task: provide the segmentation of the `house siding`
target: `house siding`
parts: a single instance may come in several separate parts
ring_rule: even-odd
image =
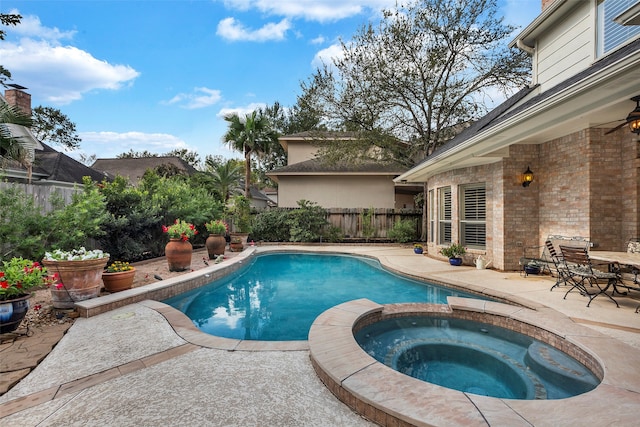
[[[279,196],[278,203],[279,207],[297,207],[297,201],[303,199],[314,202],[325,208],[367,208],[371,207],[391,209],[395,207],[394,192],[394,184],[391,176],[323,176],[317,175],[299,176],[279,176]]]
[[[537,75],[535,83],[541,84],[540,90],[544,91],[587,68],[593,63],[595,56],[595,33],[594,29],[595,15],[595,7],[592,1],[577,2],[579,3],[570,15],[566,16],[551,29],[544,33],[537,42],[537,46],[535,58]]]

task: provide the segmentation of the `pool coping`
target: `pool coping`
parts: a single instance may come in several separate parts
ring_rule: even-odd
[[[334,307],[320,315],[312,325],[309,335],[310,358],[318,376],[336,397],[366,418],[384,426],[479,425],[503,425],[518,426],[545,425],[552,413],[554,425],[571,425],[577,419],[583,419],[586,413],[592,414],[593,425],[611,424],[632,425],[637,422],[640,387],[640,371],[625,368],[640,365],[640,354],[633,347],[579,324],[552,309],[533,310],[495,302],[449,297],[448,305],[428,304],[401,304],[381,305],[365,299],[350,301]],[[559,347],[566,343],[571,355],[586,363],[602,378],[601,384],[591,391],[574,397],[554,400],[519,400],[488,397],[461,392],[425,382],[400,373],[375,360],[357,345],[353,331],[364,320],[384,315],[390,317],[412,314],[443,314],[450,315],[456,311],[470,318],[491,316],[501,319],[500,323],[521,324],[523,333],[533,332],[535,338]]]

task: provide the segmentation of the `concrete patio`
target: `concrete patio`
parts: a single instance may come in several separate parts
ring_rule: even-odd
[[[15,426],[160,425],[217,426],[366,426],[373,425],[336,399],[316,376],[310,361],[307,342],[283,343],[246,342],[211,337],[200,333],[181,316],[153,301],[146,300],[118,308],[93,317],[78,320],[44,361],[28,376],[0,399],[0,425]],[[414,276],[498,295],[533,308],[542,306],[565,315],[569,321],[595,330],[632,347],[634,352],[640,353],[640,314],[633,312],[640,301],[626,297],[617,297],[620,308],[606,298],[599,297],[587,308],[585,298],[572,291],[565,301],[563,289],[549,290],[554,280],[547,276],[522,277],[516,272],[502,273],[470,267],[451,267],[447,263],[414,254],[411,248],[372,246],[323,246],[319,247],[279,246],[278,249],[309,250],[360,254],[376,257],[388,268]],[[624,425],[615,421],[616,401],[611,401],[611,413],[596,417],[586,409],[583,419],[573,419],[577,425]],[[550,413],[540,421],[523,420],[524,425],[557,425],[556,414]],[[635,375],[638,366],[616,367]],[[640,411],[640,394],[632,407]],[[499,425],[485,421],[476,425]]]

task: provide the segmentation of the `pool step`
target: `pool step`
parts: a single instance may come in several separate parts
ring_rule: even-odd
[[[525,362],[527,366],[542,378],[552,383],[559,384],[568,391],[570,391],[574,394],[580,394],[592,390],[596,384],[594,384],[594,378],[583,365],[560,351],[545,345],[538,342],[533,342],[528,348],[525,358]]]

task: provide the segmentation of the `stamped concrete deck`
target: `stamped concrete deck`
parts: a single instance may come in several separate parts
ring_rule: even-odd
[[[0,399],[0,425],[17,426],[100,425],[281,426],[373,426],[335,398],[316,376],[311,364],[306,342],[291,344],[248,342],[215,338],[200,333],[182,316],[154,301],[141,299],[133,303],[107,301],[111,311],[78,320],[44,361],[28,376]],[[547,277],[522,277],[517,273],[503,273],[466,267],[452,267],[443,262],[414,254],[410,247],[348,247],[310,247],[306,249],[359,254],[376,257],[389,269],[518,301],[551,323],[557,315],[569,323],[600,332],[607,337],[605,344],[598,344],[598,352],[612,353],[606,367],[620,373],[601,386],[617,390],[618,398],[597,402],[608,411],[591,410],[594,403],[589,397],[580,401],[579,410],[574,407],[563,413],[562,406],[545,401],[540,403],[543,409],[530,412],[521,408],[527,401],[510,401],[507,405],[520,408],[517,412],[523,414],[522,425],[628,425],[628,418],[616,418],[617,410],[640,412],[640,401],[637,366],[629,365],[620,350],[640,352],[640,315],[633,312],[639,301],[619,296],[620,309],[606,298],[596,298],[588,309],[585,298],[573,292],[564,300],[561,290],[548,291],[553,282]],[[508,425],[501,417],[486,417],[471,423],[463,419],[458,425]],[[486,409],[505,407],[504,401],[480,397]],[[430,396],[424,400],[436,405],[438,396]],[[447,405],[446,393],[442,393],[439,405]],[[432,425],[456,425],[451,423],[443,424],[434,417]],[[101,311],[97,298],[91,308]],[[296,246],[288,249],[300,250],[305,248]]]

